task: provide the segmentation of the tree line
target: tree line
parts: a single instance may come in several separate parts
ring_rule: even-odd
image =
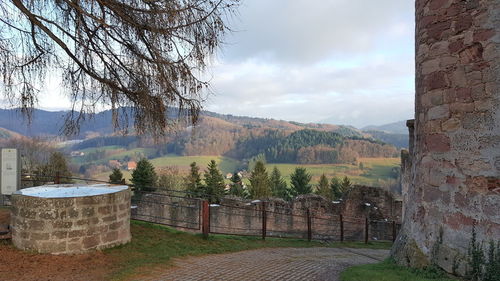
[[[212,203],[219,203],[224,196],[231,196],[250,199],[280,198],[289,201],[299,195],[315,193],[324,197],[329,200],[339,200],[352,184],[348,177],[341,178],[335,177],[328,179],[325,174],[322,175],[318,184],[314,185],[310,183],[312,176],[304,167],[296,167],[294,171],[290,176],[290,185],[287,184],[280,171],[275,165],[269,174],[263,161],[256,161],[248,177],[248,185],[244,183],[243,176],[238,172],[233,173],[227,184],[216,162],[211,159],[204,172],[200,172],[200,168],[196,162],[191,163],[189,173],[182,178],[176,169],[168,171],[159,177],[154,167],[147,159],[142,159],[137,163],[137,167],[132,174],[131,181],[138,193],[156,191],[162,191],[171,192],[180,191],[184,192],[190,197],[203,198]],[[119,169],[114,169],[108,178],[111,183],[120,184],[124,183],[123,175]]]

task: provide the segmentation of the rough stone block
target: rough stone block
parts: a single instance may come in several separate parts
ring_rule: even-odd
[[[434,134],[432,135],[428,135],[426,138],[426,142],[427,150],[431,152],[446,152],[450,150],[450,140],[448,136],[444,134]]]
[[[82,217],[91,217],[95,215],[95,211],[93,207],[85,207],[87,208],[83,208],[81,212],[82,213]]]
[[[456,91],[456,100],[459,102],[463,102],[465,103],[472,102],[472,92],[471,88],[458,88]]]
[[[103,243],[107,243],[114,242],[117,240],[118,240],[118,231],[110,231],[110,232],[103,234],[101,238]]]
[[[458,67],[456,70],[451,73],[450,78],[451,85],[457,87],[465,87],[469,86],[467,80],[464,67]]]
[[[83,248],[85,249],[89,249],[97,247],[100,243],[100,240],[99,235],[95,235],[91,236],[84,238],[82,242],[83,242]]]
[[[50,236],[48,233],[38,232],[33,232],[32,234],[31,232],[30,239],[35,240],[47,240],[51,237]]]
[[[55,231],[51,233],[51,239],[57,239],[59,240],[68,238],[68,231]]]
[[[69,221],[65,221],[55,220],[57,221],[53,221],[52,224],[53,228],[58,229],[68,229],[72,227],[73,223],[74,222]]]
[[[460,60],[463,64],[467,64],[472,62],[476,62],[482,60],[483,48],[481,44],[477,43],[476,43],[471,46],[465,48],[459,53],[460,59]]]
[[[422,63],[421,69],[421,73],[424,75],[426,75],[437,71],[440,70],[440,59],[431,59],[433,60],[424,61],[426,62]]]
[[[103,222],[107,222],[116,221],[117,217],[116,215],[110,215],[112,216],[103,217],[102,220]]]
[[[446,118],[449,116],[449,106],[447,105],[439,105],[441,106],[436,106],[429,109],[427,116],[428,120],[433,120],[437,119]]]
[[[30,219],[35,219],[36,217],[36,211],[29,209],[25,208],[21,208],[19,211],[19,216],[23,218]]]
[[[29,220],[31,221],[26,221],[26,228],[28,228],[34,231],[40,231],[44,230],[45,226],[45,222],[40,220]]]
[[[461,125],[460,124],[460,120],[456,118],[451,118],[442,123],[441,126],[442,130],[446,132],[450,132],[455,131],[459,129]]]
[[[458,103],[452,103],[450,106],[450,112],[455,113],[460,113],[473,112],[475,108],[475,107],[474,103],[460,103],[456,102]]]
[[[115,230],[123,226],[124,222],[122,221],[117,221],[109,225],[109,229],[111,230]]]
[[[477,42],[482,41],[486,41],[493,37],[496,33],[497,32],[493,29],[480,29],[474,31],[473,41]]]
[[[109,215],[111,213],[112,207],[110,206],[103,206],[98,208],[98,213],[101,215]]]

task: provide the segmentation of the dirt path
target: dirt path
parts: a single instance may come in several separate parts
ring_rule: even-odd
[[[194,280],[330,280],[338,280],[340,272],[352,265],[375,263],[384,259],[390,254],[388,250],[355,249],[343,248],[272,248],[246,251],[227,254],[211,255],[200,257],[193,257],[175,260],[174,267],[166,269],[157,268],[149,277],[137,277],[130,280],[179,280],[187,281]]]

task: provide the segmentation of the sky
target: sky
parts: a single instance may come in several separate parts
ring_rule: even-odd
[[[368,125],[377,125],[414,118],[414,0],[379,0],[375,1],[355,0],[244,0],[237,16],[228,20],[234,32],[226,37],[222,49],[213,60],[209,73],[213,93],[204,104],[204,109],[220,113],[278,119],[302,122],[317,122],[350,125],[361,127]],[[40,102],[40,108],[51,110],[60,109],[65,105],[64,98],[59,96],[58,83],[49,79],[44,98]]]

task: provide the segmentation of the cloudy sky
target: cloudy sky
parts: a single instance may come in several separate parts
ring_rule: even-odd
[[[226,38],[226,44],[215,60],[210,72],[214,95],[210,96],[204,109],[220,113],[271,118],[304,122],[322,122],[353,125],[359,127],[371,124],[382,124],[412,118],[414,94],[414,0],[248,0],[244,0],[238,17],[232,20],[231,25],[236,32]],[[40,104],[42,108],[51,109],[55,103],[47,99]],[[53,93],[57,91],[57,84],[51,82],[46,91]]]

